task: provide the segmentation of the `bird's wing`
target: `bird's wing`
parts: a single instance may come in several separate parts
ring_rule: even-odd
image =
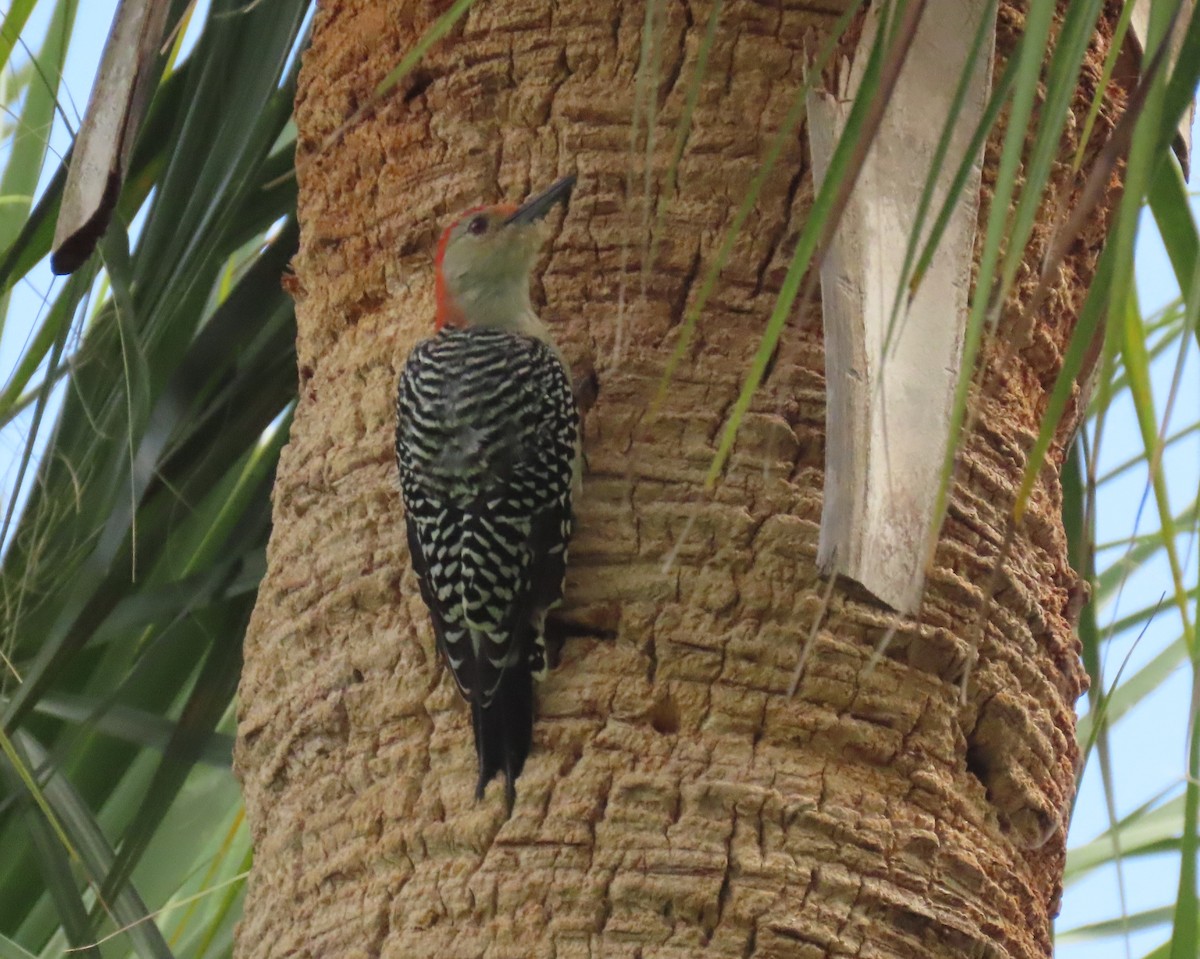
[[[571,523],[571,489],[578,418],[566,371],[552,350],[541,342],[494,331],[458,331],[425,342],[444,345],[443,350],[416,348],[401,380],[397,445],[414,562],[442,652],[464,697],[487,706],[507,669],[526,659],[538,673],[546,664],[540,637],[543,612],[560,599]],[[509,337],[517,343],[501,343],[496,337]]]

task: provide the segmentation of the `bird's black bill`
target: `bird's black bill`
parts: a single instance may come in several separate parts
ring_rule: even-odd
[[[531,223],[544,217],[554,205],[566,202],[576,181],[576,176],[572,174],[559,180],[546,190],[527,201],[504,221],[504,225],[523,224]]]

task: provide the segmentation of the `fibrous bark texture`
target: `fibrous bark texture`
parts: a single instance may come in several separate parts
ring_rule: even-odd
[[[497,957],[822,957],[1048,956],[1076,758],[1073,705],[1085,681],[1067,612],[1076,581],[1066,562],[1055,464],[1045,472],[981,623],[979,611],[1000,550],[1010,506],[1103,235],[1103,216],[1079,242],[1028,336],[1007,315],[988,351],[943,535],[917,617],[902,622],[848,589],[835,589],[795,698],[785,693],[825,589],[814,568],[823,485],[825,393],[819,304],[792,319],[715,493],[702,483],[813,197],[802,130],[787,140],[664,399],[653,404],[682,316],[802,82],[804,47],[834,22],[826,7],[728,0],[724,5],[673,193],[665,183],[674,132],[712,7],[666,0],[652,11],[618,0],[480,2],[391,97],[329,143],[444,5],[347,0],[319,7],[298,100],[301,248],[295,262],[301,398],[277,480],[270,560],[246,646],[237,755],[256,855],[237,952],[244,959],[285,956]],[[411,344],[432,330],[432,243],[446,218],[473,202],[520,198],[570,171],[580,176],[569,213],[555,220],[534,296],[579,375],[594,370],[599,395],[585,418],[586,470],[562,620],[611,637],[567,640],[559,667],[541,687],[533,751],[508,821],[499,782],[475,803],[469,716],[440,662],[408,562],[392,451],[394,383]],[[1045,207],[1055,212],[1076,195],[1068,136]],[[1013,305],[1032,292],[1053,226],[1039,226]],[[1011,52],[1023,15],[1002,5],[996,55]],[[649,265],[644,181],[665,211]],[[1085,111],[1108,40],[1098,34],[1076,107]],[[876,642],[898,624],[885,658],[867,670]],[[974,647],[979,651],[963,706],[958,682]],[[984,161],[984,208],[997,152],[994,140]],[[1106,100],[1096,143],[1111,126],[1112,103]],[[657,125],[630,135],[635,111]]]

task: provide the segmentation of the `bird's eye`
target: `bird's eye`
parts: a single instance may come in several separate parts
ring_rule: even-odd
[[[473,218],[469,223],[467,228],[469,233],[477,236],[486,233],[488,228],[488,222],[485,216],[480,215]]]

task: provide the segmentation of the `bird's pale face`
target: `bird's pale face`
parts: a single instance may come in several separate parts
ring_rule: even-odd
[[[469,210],[446,230],[439,247],[438,325],[495,327],[517,330],[533,312],[529,296],[529,275],[544,237],[540,222],[506,223],[517,207],[502,205]]]

